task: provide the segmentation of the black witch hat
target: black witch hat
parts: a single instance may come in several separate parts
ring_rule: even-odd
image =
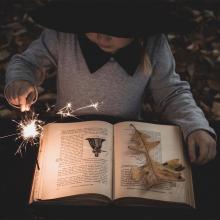
[[[192,30],[194,26],[193,23],[185,18],[179,16],[177,13],[175,4],[164,0],[136,0],[134,1],[124,0],[59,0],[49,1],[45,6],[38,7],[37,9],[29,11],[30,15],[36,23],[48,28],[63,32],[74,33],[80,33],[93,32],[102,33],[114,36],[123,37],[146,37],[152,34],[173,32],[182,33],[186,33]]]

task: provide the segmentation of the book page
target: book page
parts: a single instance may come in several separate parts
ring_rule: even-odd
[[[52,123],[45,126],[43,139],[41,149],[42,153],[39,158],[40,169],[36,174],[38,177],[33,190],[35,192],[33,196],[34,200],[43,200],[88,193],[99,193],[112,198],[112,171],[113,149],[113,129],[112,125],[106,122],[96,121],[87,121],[89,122],[65,123]]]
[[[125,197],[135,197],[144,198],[163,201],[185,203],[191,203],[189,196],[192,196],[191,188],[192,182],[190,174],[189,176],[190,171],[189,167],[183,155],[183,146],[181,141],[182,139],[180,130],[177,126],[159,125],[141,122],[124,122],[114,125],[114,136],[115,168],[115,179],[114,183],[115,187],[114,199]],[[157,185],[147,189],[143,178],[136,182],[131,176],[131,169],[134,167],[140,167],[147,164],[145,155],[142,153],[138,153],[128,147],[131,145],[131,138],[135,130],[130,124],[134,125],[136,129],[147,135],[149,142],[157,142],[156,146],[149,150],[150,157],[155,161],[161,163],[175,159],[179,159],[181,164],[189,170],[185,169],[182,171],[183,177],[186,180],[179,182],[168,182]]]

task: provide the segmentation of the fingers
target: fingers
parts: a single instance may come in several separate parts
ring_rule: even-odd
[[[199,155],[195,162],[198,164],[203,164],[207,163],[210,159],[209,158],[210,154],[209,156],[209,146],[205,145],[204,143],[200,143],[198,146],[199,150]]]
[[[195,162],[196,158],[196,147],[194,139],[189,139],[188,144],[188,148],[190,160],[191,162]]]
[[[213,160],[216,156],[217,152],[216,147],[216,142],[212,143],[210,143],[209,148],[209,160]]]
[[[18,106],[19,104],[18,95],[17,97],[18,91],[18,87],[16,87],[14,86],[14,82],[10,84],[7,88],[5,92],[5,95],[8,101],[12,104]]]
[[[210,139],[209,141],[204,141],[204,142],[200,144],[200,155],[197,161],[198,164],[204,164],[214,159],[216,155],[216,145],[215,141],[214,141]]]
[[[19,88],[17,87],[13,88],[15,89],[11,89],[12,98],[12,102],[13,104],[18,106],[19,104],[19,100],[17,95],[19,90]]]
[[[24,87],[20,88],[19,92],[18,90],[18,97],[19,105],[21,109],[22,113],[24,111],[29,111],[30,109],[30,107],[34,99],[35,95],[34,96],[35,91],[33,86],[31,86],[27,88]]]
[[[217,154],[217,150],[216,141],[213,147],[214,149],[212,151],[212,159],[216,159],[215,158]]]
[[[35,89],[33,85],[26,81],[19,80],[13,82],[7,87],[5,91],[5,95],[9,103],[16,106],[20,107],[21,111],[28,111],[36,95]]]
[[[214,159],[216,155],[216,143],[215,141],[209,133],[202,130],[201,130],[194,132],[189,136],[188,141],[188,147],[189,155],[191,162],[202,165]]]
[[[27,97],[26,102],[26,104],[30,106],[34,101],[36,97],[35,91],[34,87],[33,89],[29,94]]]
[[[193,163],[198,164],[204,164],[210,160],[211,160],[211,152],[209,152],[209,148],[207,146],[201,145],[196,145],[198,144],[194,141],[191,141],[190,145],[189,143],[188,145],[190,161]]]

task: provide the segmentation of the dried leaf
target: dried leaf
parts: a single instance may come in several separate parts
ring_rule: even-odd
[[[160,179],[159,180],[158,175],[154,175],[157,174],[154,172],[156,171],[152,169],[148,166],[145,166],[143,170],[144,174],[143,176],[146,189],[149,189],[154,186],[162,183]]]
[[[220,93],[217,93],[214,97],[214,98],[216,101],[220,101]]]
[[[215,58],[216,57],[220,56],[220,50],[216,49],[212,50],[212,54]]]
[[[155,166],[154,166],[156,173],[161,182],[172,181],[183,181],[186,180],[182,177],[180,172],[170,171],[172,170],[162,167],[164,166],[157,165]]]
[[[195,71],[195,67],[193,63],[187,66],[187,70],[191,78],[194,76]]]
[[[197,17],[195,20],[197,23],[201,23],[203,21],[203,17],[201,16]]]
[[[131,149],[136,150],[140,152],[145,152],[152,149],[160,143],[160,141],[151,142],[147,141],[150,139],[150,136],[144,133],[140,132],[136,129],[134,133],[131,138],[131,143],[132,141],[134,145],[128,147]]]
[[[215,16],[213,11],[209,10],[204,10],[204,16],[207,18],[214,18]]]
[[[4,49],[0,51],[0,62],[5,60],[9,58],[11,54],[10,53],[7,49]]]
[[[140,145],[130,145],[127,147],[131,150],[136,151],[140,153],[145,153],[145,148],[144,147],[140,147]]]
[[[220,80],[207,80],[207,83],[209,87],[210,88],[216,91],[220,92]]]
[[[220,50],[220,44],[218,40],[217,42],[213,42],[211,45],[213,48],[214,49]]]
[[[129,148],[138,152],[139,153],[144,153],[144,154],[146,158],[146,164],[140,167],[133,167],[131,170],[131,178],[136,181],[139,181],[143,179],[145,184],[146,189],[150,189],[152,187],[156,185],[158,185],[164,182],[180,181],[184,181],[185,180],[182,176],[180,171],[184,169],[183,165],[179,162],[179,159],[174,159],[166,162],[162,164],[153,160],[150,156],[149,151],[151,149],[156,146],[160,143],[160,141],[150,142],[148,141],[149,137],[147,134],[147,136],[135,128],[135,126],[131,124],[130,126],[134,128],[136,134],[132,136],[132,140],[136,140],[133,142],[137,144],[129,147]]]
[[[176,171],[181,171],[185,169],[185,167],[180,163],[179,159],[172,159],[174,160],[165,161],[167,162],[163,163],[163,166],[169,169]]]
[[[220,102],[214,101],[213,104],[211,112],[213,113],[215,117],[220,117]]]
[[[28,31],[24,28],[20,29],[13,33],[15,34],[12,35],[16,36],[23,35],[21,34],[26,34],[27,32]]]
[[[215,64],[211,58],[207,56],[205,56],[203,58],[206,62],[207,60],[207,62],[213,69],[215,66]]]
[[[201,12],[198,10],[192,10],[192,12],[193,16],[197,17],[200,16]]]
[[[211,109],[210,108],[209,106],[204,103],[205,102],[200,101],[199,103],[201,108],[203,108],[201,109],[207,113],[209,113]]]
[[[131,176],[134,181],[139,181],[143,178],[144,172],[143,171],[143,167],[132,167],[131,170]]]

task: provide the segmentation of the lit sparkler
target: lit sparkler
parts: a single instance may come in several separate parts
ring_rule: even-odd
[[[19,154],[22,156],[22,152],[25,151],[26,151],[27,144],[34,145],[38,144],[38,140],[41,136],[42,135],[43,127],[44,122],[38,119],[38,115],[33,112],[32,111],[30,119],[26,114],[23,119],[19,122],[12,120],[18,125],[17,128],[18,131],[17,136],[19,136],[15,139],[21,139],[22,141],[14,155]]]
[[[4,136],[0,137],[0,139],[2,138],[6,138],[12,136],[17,136],[16,140],[21,139],[22,141],[14,155],[19,154],[22,156],[22,153],[25,152],[28,144],[33,145],[37,145],[42,134],[44,122],[38,119],[38,114],[35,114],[35,112],[30,112],[29,110],[28,114],[26,111],[24,118],[18,122],[14,120],[11,121],[14,121],[17,125],[17,133],[11,134]],[[91,104],[86,106],[81,107],[76,109],[73,109],[71,103],[67,103],[67,105],[56,113],[57,114],[61,115],[61,117],[74,117],[78,119],[77,115],[75,113],[81,110],[89,108],[94,108],[97,112],[100,104],[99,102],[93,103],[91,100]],[[47,104],[47,111],[50,111],[52,107],[54,107],[55,106],[50,107]],[[39,169],[39,167],[38,162],[37,160],[37,165]],[[101,104],[103,103],[102,101]]]

